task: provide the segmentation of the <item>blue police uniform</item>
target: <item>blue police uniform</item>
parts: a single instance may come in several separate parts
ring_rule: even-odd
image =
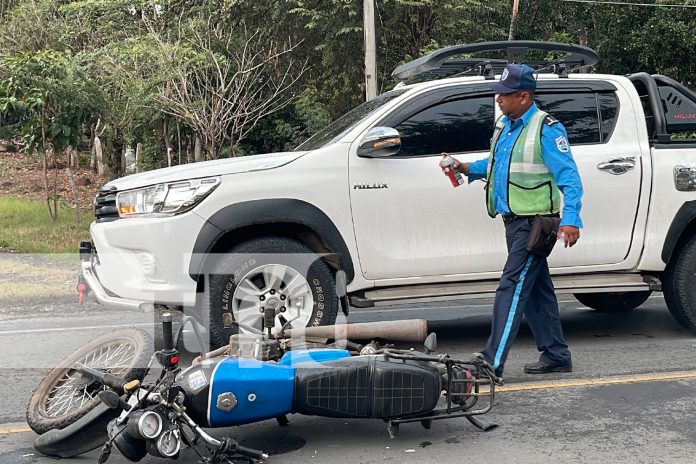
[[[540,362],[570,370],[572,365],[571,358],[562,330],[557,300],[546,259],[530,253],[526,249],[532,218],[512,215],[508,205],[508,186],[509,166],[512,149],[520,134],[538,108],[534,103],[518,120],[512,121],[505,115],[501,121],[503,125],[495,149],[493,197],[495,212],[503,216],[505,225],[508,256],[496,294],[494,303],[491,334],[482,353],[501,376],[504,362],[516,336],[524,313],[540,353]],[[581,228],[580,210],[583,190],[580,178],[568,144],[566,132],[562,124],[551,117],[547,117],[541,131],[541,147],[543,160],[563,196],[564,204],[562,212],[561,224]],[[488,158],[469,164],[469,180],[483,179],[487,176]]]

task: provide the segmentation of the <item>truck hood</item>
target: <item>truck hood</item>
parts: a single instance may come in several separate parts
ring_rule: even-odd
[[[116,179],[103,186],[101,190],[126,190],[148,186],[156,184],[219,175],[234,174],[275,168],[290,163],[309,152],[285,152],[206,161],[153,170]]]

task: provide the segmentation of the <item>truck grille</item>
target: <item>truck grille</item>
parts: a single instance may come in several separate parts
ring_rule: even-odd
[[[116,205],[116,198],[117,190],[111,190],[109,191],[100,191],[95,198],[94,203],[94,213],[97,222],[105,222],[117,220],[119,217]]]

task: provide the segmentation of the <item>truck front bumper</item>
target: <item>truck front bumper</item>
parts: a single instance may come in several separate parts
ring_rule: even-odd
[[[152,305],[148,302],[123,298],[109,295],[107,291],[102,285],[93,268],[93,260],[89,258],[85,259],[83,254],[81,244],[80,263],[80,267],[78,281],[86,284],[88,289],[99,303],[116,309],[133,310],[144,310],[149,309]]]

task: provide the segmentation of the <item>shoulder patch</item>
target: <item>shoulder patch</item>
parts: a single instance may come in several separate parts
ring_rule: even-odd
[[[560,136],[555,139],[555,140],[557,148],[560,152],[566,153],[570,151],[569,145],[567,140],[564,136]]]
[[[545,124],[549,126],[550,126],[559,122],[558,120],[553,117],[549,115],[547,115],[544,121]]]

